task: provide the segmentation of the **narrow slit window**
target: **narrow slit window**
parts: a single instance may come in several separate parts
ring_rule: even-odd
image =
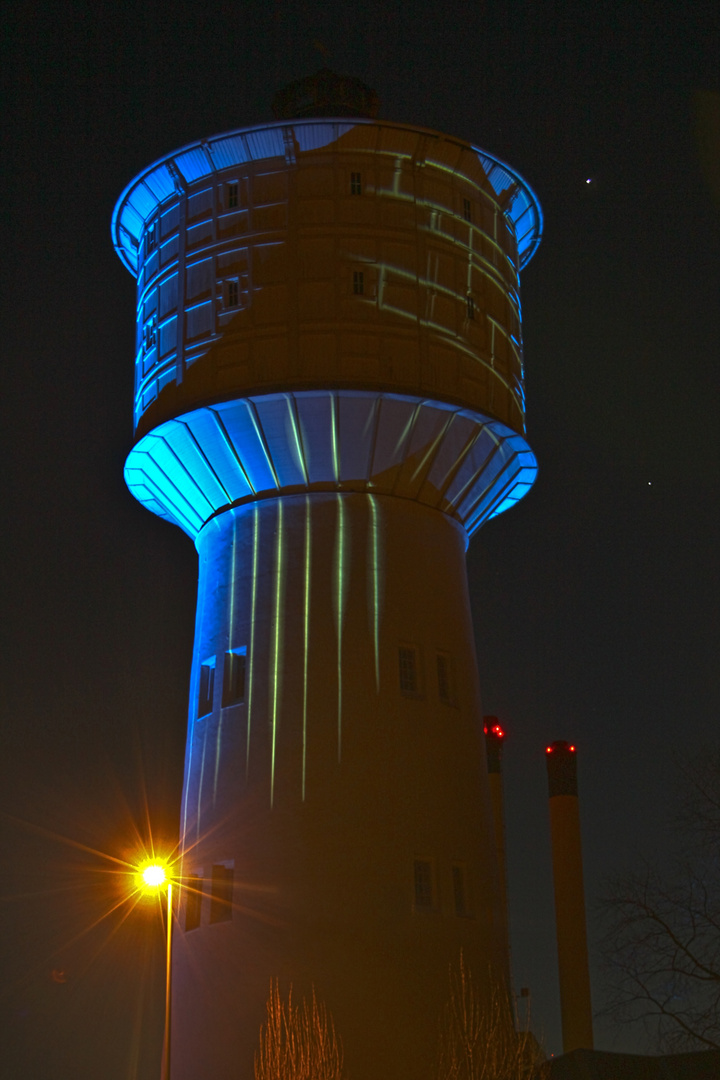
[[[469,912],[468,905],[467,888],[465,868],[459,865],[452,866],[454,906],[456,916],[461,917],[467,916]]]
[[[463,200],[463,216],[466,221],[471,222],[472,220],[472,208],[471,201],[465,197]]]
[[[414,860],[414,906],[417,911],[429,911],[433,909],[433,880],[432,865],[429,860],[418,859]]]
[[[220,864],[212,866],[212,887],[209,923],[214,923],[232,920],[232,912],[233,882],[234,873],[233,868]]]
[[[443,653],[437,653],[437,675],[438,695],[441,702],[448,704],[452,704],[454,696],[453,691],[452,665],[450,656]]]
[[[245,699],[246,671],[246,648],[244,647],[226,652],[224,665],[222,706],[227,707],[243,703]]]
[[[212,712],[213,704],[215,673],[215,657],[211,657],[203,662],[200,669],[200,674],[198,698],[198,717],[204,716]]]
[[[157,244],[157,228],[158,224],[155,220],[148,228],[146,232],[146,253],[149,253],[154,250]]]
[[[185,931],[188,932],[200,927],[203,896],[203,878],[200,874],[189,875],[185,886],[186,894],[185,919]]]
[[[227,208],[230,209],[237,208],[239,204],[238,187],[238,182],[232,182],[227,185]]]
[[[350,189],[351,195],[362,195],[362,176],[360,172],[356,172],[352,171],[351,176]]]
[[[235,279],[231,279],[226,282],[226,308],[232,308],[237,307],[239,302],[239,282]]]
[[[353,293],[356,295],[364,295],[364,271],[353,271]]]
[[[415,648],[407,646],[400,646],[398,655],[399,663],[399,684],[402,692],[410,694],[414,694],[418,693],[419,689],[418,666],[417,661],[417,652]]]
[[[467,318],[470,320],[474,320],[475,316],[475,304],[473,296],[467,296],[466,300],[467,302]]]

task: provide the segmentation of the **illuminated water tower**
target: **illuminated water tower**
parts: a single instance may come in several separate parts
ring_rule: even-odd
[[[118,254],[137,279],[135,438],[124,475],[139,501],[189,534],[199,552],[199,584],[181,824],[184,888],[173,960],[173,1079],[249,1077],[271,977],[300,997],[313,986],[334,1017],[352,1080],[420,1079],[431,1074],[448,970],[461,951],[478,981],[507,971],[506,925],[500,894],[464,555],[470,534],[525,495],[535,476],[536,462],[525,440],[519,273],[540,242],[541,214],[533,193],[515,171],[464,141],[418,127],[375,120],[375,96],[362,84],[323,73],[291,87],[276,99],[276,122],[200,140],[152,164],[129,184],[114,210],[113,235]]]

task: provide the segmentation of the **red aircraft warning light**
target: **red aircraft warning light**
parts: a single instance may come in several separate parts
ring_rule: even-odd
[[[557,740],[546,747],[546,753],[549,754],[556,751],[560,752],[564,751],[565,752],[576,753],[576,748],[574,744],[570,744],[566,741],[562,740]]]
[[[497,722],[489,726],[486,722],[484,729],[485,736],[495,737],[501,739],[505,738],[505,733],[502,727]],[[486,718],[486,720],[490,720],[494,718]]]

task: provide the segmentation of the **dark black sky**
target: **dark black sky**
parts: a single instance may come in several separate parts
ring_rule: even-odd
[[[670,795],[681,759],[717,739],[720,710],[720,482],[718,434],[719,158],[718,16],[714,2],[401,2],[90,3],[37,1],[13,4],[4,14],[3,76],[1,474],[3,506],[0,677],[3,917],[2,1015],[7,1073],[33,1080],[148,1079],[157,1075],[162,963],[158,914],[148,909],[71,940],[107,909],[112,893],[111,864],[50,837],[49,832],[115,855],[127,852],[148,811],[157,834],[173,836],[181,777],[197,569],[191,541],[135,504],[121,481],[131,435],[134,283],[111,249],[109,226],[114,200],[137,171],[160,155],[197,137],[269,119],[273,90],[325,63],[377,87],[385,118],[425,125],[467,138],[509,161],[535,187],[545,212],[545,239],[523,279],[529,439],[541,465],[536,487],[520,506],[484,528],[468,556],[485,711],[499,714],[509,729],[505,763],[513,950],[517,986],[531,986],[535,1019],[552,1051],[560,1046],[543,747],[553,737],[578,743],[588,899],[592,906],[606,874],[668,849]],[[642,1048],[641,1035],[616,1031],[598,1023],[601,1049]],[[594,996],[601,1003],[601,981],[594,964]]]

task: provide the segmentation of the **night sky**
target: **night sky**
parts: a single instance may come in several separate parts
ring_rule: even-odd
[[[531,987],[534,1024],[550,1051],[561,1051],[544,752],[549,739],[570,738],[578,747],[594,1000],[603,1003],[594,909],[607,875],[665,853],[673,841],[670,809],[681,762],[717,740],[720,711],[720,479],[719,412],[720,56],[716,2],[617,2],[340,2],[92,3],[17,0],[3,18],[2,361],[0,401],[3,495],[0,677],[2,848],[2,1058],[8,1074],[28,1080],[150,1080],[158,1075],[162,1014],[162,934],[154,906],[116,912],[90,928],[117,900],[115,865],[94,852],[127,857],[151,828],[160,841],[176,838],[195,602],[196,554],[189,539],[133,502],[121,473],[131,441],[135,283],[113,252],[109,229],[113,204],[128,181],[155,158],[193,139],[269,119],[274,90],[326,64],[377,88],[383,118],[426,126],[469,140],[511,163],[537,192],[545,215],[544,241],[523,277],[528,438],[541,466],[535,487],[520,505],[482,529],[469,547],[468,562],[484,708],[506,724],[505,783],[512,945],[516,987]],[[644,1050],[643,1033],[597,1021],[596,1045],[602,1049]]]

